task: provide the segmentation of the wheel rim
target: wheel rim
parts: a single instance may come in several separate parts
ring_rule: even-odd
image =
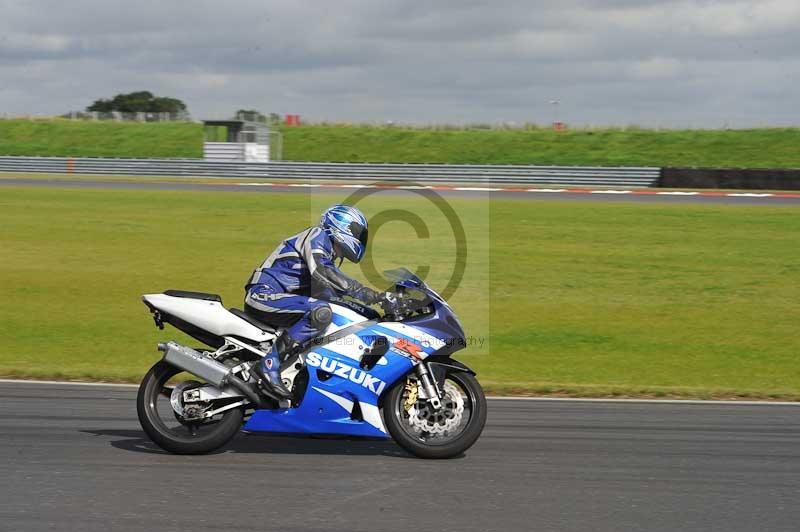
[[[190,409],[179,400],[179,404],[175,404],[177,394],[204,384],[193,380],[180,381],[173,386],[168,382],[183,371],[177,368],[171,368],[159,375],[149,390],[146,404],[148,416],[153,424],[163,433],[180,440],[197,440],[208,436],[214,432],[215,426],[221,422],[230,411],[221,413],[210,418],[201,420],[194,420],[189,412],[189,419],[178,413],[175,408],[182,409],[183,415]],[[218,403],[211,408],[222,406]]]
[[[443,387],[442,408],[436,411],[425,401],[421,400],[413,401],[413,393],[407,385],[403,393],[399,394],[397,404],[394,405],[394,413],[402,430],[416,441],[432,446],[449,444],[459,438],[468,427],[475,414],[475,407],[476,403],[475,392],[456,374],[451,374],[446,377]],[[409,398],[412,398],[413,405],[408,405]]]

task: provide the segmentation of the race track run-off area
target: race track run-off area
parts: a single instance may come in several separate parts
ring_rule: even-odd
[[[796,348],[800,217],[796,216],[800,199],[770,197],[488,192],[477,190],[440,191],[438,204],[419,194],[433,191],[251,186],[232,184],[27,179],[3,181],[0,191],[0,242],[4,305],[0,306],[0,333],[7,341],[0,358],[0,377],[137,382],[158,358],[156,343],[171,340],[196,343],[171,327],[158,331],[140,295],[176,288],[220,294],[226,307],[241,307],[244,283],[280,240],[316,223],[325,207],[367,193],[358,204],[372,222],[367,261],[343,265],[344,272],[380,290],[390,287],[378,272],[396,267],[428,268],[426,282],[439,291],[447,286],[456,270],[459,245],[467,251],[456,289],[447,299],[464,325],[470,345],[455,357],[475,369],[489,393],[613,397],[740,398],[794,400],[800,398]],[[419,219],[427,233],[408,223]],[[455,226],[462,226],[462,237],[455,237]]]
[[[297,438],[240,434],[219,453],[203,456],[169,456],[148,441],[135,419],[135,387],[122,387],[0,382],[0,478],[0,530],[33,532],[56,530],[89,532],[262,530],[369,532],[406,530],[475,531],[609,531],[796,532],[800,509],[796,503],[800,488],[800,407],[792,405],[696,404],[515,400],[490,400],[488,421],[482,437],[464,457],[442,461],[427,461],[411,457],[389,441]]]
[[[267,182],[259,180],[237,182],[229,179],[223,180],[209,178],[184,182],[179,179],[149,178],[138,180],[131,178],[98,178],[90,176],[67,177],[54,175],[18,177],[0,174],[0,186],[20,186],[86,188],[218,191],[242,191],[274,193],[301,192],[338,193],[359,189],[392,192],[427,190],[448,197],[492,196],[512,199],[598,201],[618,201],[752,204],[775,205],[800,205],[800,192],[785,191],[709,190],[667,190],[655,188],[559,187],[492,186],[447,184],[443,185],[407,185],[391,183],[365,184],[332,183],[316,182]]]

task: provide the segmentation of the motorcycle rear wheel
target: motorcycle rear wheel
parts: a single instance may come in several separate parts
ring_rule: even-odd
[[[165,399],[169,403],[168,395],[171,389],[167,384],[171,378],[183,371],[162,360],[151,368],[142,380],[137,397],[137,411],[141,426],[153,442],[166,451],[177,454],[205,454],[220,448],[233,438],[242,426],[244,412],[242,408],[235,408],[222,413],[217,418],[205,423],[192,423],[182,419],[167,407],[159,406]],[[177,427],[170,427],[166,421],[178,422]]]
[[[399,445],[412,454],[421,458],[444,459],[461,455],[472,446],[481,434],[485,424],[487,407],[484,393],[479,383],[471,374],[464,372],[452,372],[447,374],[445,381],[445,393],[442,410],[438,411],[431,410],[421,402],[413,406],[414,410],[408,410],[408,389],[406,380],[400,380],[388,391],[382,407],[384,422],[388,431]],[[428,409],[423,416],[417,408],[424,408]],[[432,428],[431,432],[424,430],[426,425]],[[453,420],[453,426],[448,426],[448,419]],[[454,422],[457,414],[458,421]]]

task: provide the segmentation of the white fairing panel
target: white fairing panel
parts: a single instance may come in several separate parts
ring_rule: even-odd
[[[324,335],[330,334],[340,329],[362,322],[367,321],[367,318],[348,308],[333,303],[329,303],[335,319],[330,324],[324,331]]]
[[[274,339],[275,335],[262,330],[237,316],[226,309],[220,302],[170,296],[163,294],[149,294],[142,297],[149,303],[158,310],[173,316],[218,336],[236,336],[259,342],[268,341]]]
[[[331,342],[324,344],[325,349],[329,350],[346,357],[359,361],[365,350],[369,347],[364,343],[360,337],[355,334],[349,334]],[[323,335],[327,335],[353,325],[367,321],[367,318],[348,308],[331,303],[330,305],[335,317],[335,321],[331,323],[325,331]],[[388,362],[382,357],[376,364],[385,366]]]

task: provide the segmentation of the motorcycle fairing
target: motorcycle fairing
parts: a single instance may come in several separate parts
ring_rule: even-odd
[[[150,308],[177,318],[217,337],[230,336],[236,336],[258,342],[274,340],[275,335],[261,329],[233,314],[218,301],[195,298],[179,297],[163,294],[144,294],[143,299]]]
[[[256,432],[327,434],[389,438],[380,413],[379,402],[381,395],[406,374],[421,360],[441,349],[445,342],[427,333],[401,323],[383,321],[322,345],[313,347],[303,355],[308,371],[308,384],[300,405],[294,408],[273,410],[256,410],[243,429]],[[375,365],[368,369],[359,366],[362,355],[379,342],[388,342],[389,347]],[[408,344],[415,345],[415,349],[408,350]]]
[[[331,302],[330,305],[332,312],[332,320],[330,324],[323,334],[326,335],[330,334],[336,331],[368,320],[367,318],[348,308]]]
[[[276,334],[261,329],[237,316],[224,307],[221,301],[198,298],[172,296],[165,293],[144,295],[143,299],[147,305],[169,316],[173,316],[202,330],[221,338],[225,336],[235,336],[258,342],[272,341]],[[367,320],[368,319],[349,308],[331,303],[333,318],[332,322],[324,333],[329,334],[344,328]]]

